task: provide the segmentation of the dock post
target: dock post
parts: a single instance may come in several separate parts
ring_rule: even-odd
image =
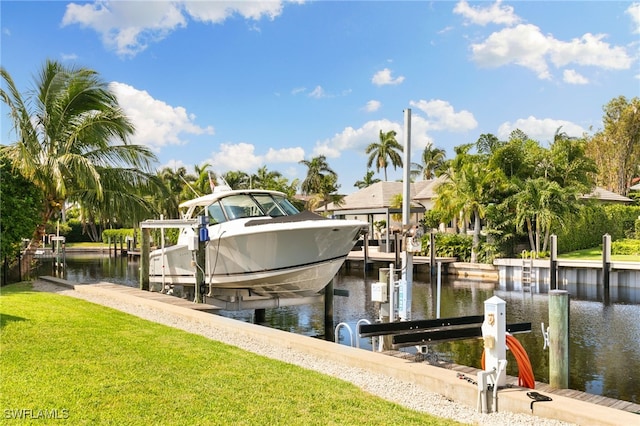
[[[557,235],[553,234],[550,238],[551,244],[550,267],[550,285],[549,289],[558,289],[557,280],[557,268],[558,264],[557,257]]]
[[[430,275],[431,277],[435,276],[436,272],[436,268],[435,261],[436,258],[435,253],[435,234],[432,229],[430,236]]]
[[[141,228],[141,232],[142,242],[141,246],[140,267],[140,289],[148,291],[149,289],[149,282],[150,252],[150,228]]]
[[[196,279],[194,291],[195,295],[195,303],[202,303],[204,294],[206,293],[205,285],[206,277],[204,272],[206,267],[206,246],[209,239],[207,230],[208,216],[200,215],[198,218],[198,243],[196,255],[196,262],[197,266],[195,275]]]
[[[333,278],[327,285],[324,290],[324,321],[325,337],[324,335],[326,341],[335,341],[333,310],[334,286]]]
[[[609,294],[610,281],[611,259],[611,237],[608,233],[603,236],[603,268],[602,266],[604,288],[605,294]]]
[[[569,385],[568,381],[569,375],[569,293],[565,290],[549,290],[549,382],[550,386],[559,389],[566,389]]]
[[[364,264],[363,268],[365,272],[365,278],[366,276],[366,271],[370,269],[369,260],[368,261],[369,248],[369,244],[368,233],[365,233],[364,236],[363,244],[364,256]]]

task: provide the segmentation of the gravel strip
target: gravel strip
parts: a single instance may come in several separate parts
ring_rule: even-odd
[[[441,395],[428,391],[418,385],[358,368],[344,365],[292,349],[283,352],[279,347],[261,342],[246,336],[236,335],[220,330],[212,329],[199,322],[186,319],[168,312],[130,302],[80,293],[61,286],[38,280],[33,283],[34,290],[57,293],[82,299],[134,315],[141,318],[196,334],[235,346],[248,351],[332,376],[349,382],[372,394],[414,410],[468,424],[501,426],[506,425],[537,425],[550,426],[571,425],[564,422],[529,415],[504,412],[483,414],[472,408],[449,400]]]

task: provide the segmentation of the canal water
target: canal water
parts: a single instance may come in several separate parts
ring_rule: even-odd
[[[570,369],[569,388],[640,404],[640,294],[634,289],[619,291],[615,299],[602,300],[601,291],[588,291],[579,286],[570,290]],[[544,350],[541,323],[548,324],[548,295],[514,290],[499,290],[497,283],[473,280],[458,280],[443,276],[440,308],[441,318],[483,314],[484,301],[495,295],[506,301],[507,323],[532,322],[532,332],[517,335],[530,357],[536,380],[548,383],[548,349]],[[89,283],[104,281],[138,287],[138,261],[128,261],[126,257],[90,256],[74,256],[67,254],[65,272],[56,271],[51,261],[44,261],[36,273],[40,275],[57,275],[74,282]],[[334,280],[334,288],[348,290],[349,296],[335,296],[334,301],[334,324],[344,322],[355,332],[357,323],[361,318],[373,322],[378,318],[377,304],[371,301],[370,285],[378,279],[377,269],[366,273],[359,269],[347,270],[343,267]],[[266,325],[299,334],[317,336],[324,334],[324,303],[320,303],[266,310]],[[483,347],[480,339],[435,344],[429,347],[429,353],[438,359],[479,368]],[[412,320],[436,318],[436,283],[431,281],[428,273],[414,273]],[[220,311],[222,315],[245,321],[253,321],[253,311]],[[508,374],[517,376],[517,366],[514,358],[509,354]],[[339,336],[341,344],[350,344],[348,332],[343,327]],[[360,339],[360,346],[364,351],[371,348],[370,339]]]

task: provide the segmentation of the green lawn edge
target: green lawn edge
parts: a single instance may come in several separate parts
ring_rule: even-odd
[[[67,296],[35,291],[29,282],[2,287],[0,295],[0,406],[4,419],[28,416],[24,421],[42,420],[37,424],[58,424],[62,419],[74,424],[146,425],[150,424],[283,425],[299,424],[312,425],[364,424],[455,425],[460,423],[411,410],[372,395],[351,384],[323,374],[251,353],[229,345],[152,322],[109,308]]]

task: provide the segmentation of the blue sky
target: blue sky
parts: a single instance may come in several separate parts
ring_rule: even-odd
[[[96,70],[111,86],[138,131],[131,141],[151,147],[159,159],[158,167],[187,167],[208,162],[217,173],[233,170],[253,172],[263,165],[291,179],[303,179],[307,169],[298,162],[322,154],[339,176],[340,193],[355,192],[354,182],[367,172],[365,146],[378,140],[379,131],[397,130],[397,141],[403,142],[404,109],[412,109],[412,161],[416,162],[427,143],[444,149],[451,158],[456,145],[475,142],[481,134],[491,133],[504,140],[516,127],[546,145],[558,127],[573,137],[602,129],[602,107],[616,96],[640,97],[640,2],[594,1],[479,1],[332,1],[284,2],[158,1],[41,2],[1,0],[1,62],[23,93],[33,87],[33,80],[46,58]],[[16,140],[2,104],[1,144]],[[402,178],[402,170],[388,169],[389,181]]]

